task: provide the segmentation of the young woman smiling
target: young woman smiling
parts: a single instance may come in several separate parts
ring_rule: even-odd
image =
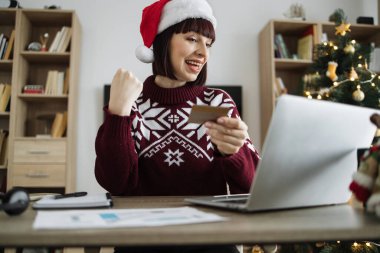
[[[250,188],[259,156],[248,136],[247,126],[240,118],[234,102],[226,92],[205,86],[210,49],[215,40],[216,20],[208,3],[204,0],[160,0],[144,9],[140,30],[145,44],[136,50],[136,55],[141,61],[152,64],[153,74],[142,83],[129,71],[120,68],[114,76],[111,86],[109,106],[105,107],[106,117],[98,132],[95,146],[97,155],[95,169],[96,179],[102,187],[114,195],[133,196],[162,195],[211,195],[233,193],[247,193]],[[193,105],[205,105],[229,107],[228,117],[219,117],[216,122],[207,122],[203,124],[188,123],[188,117]],[[183,247],[179,249],[137,249],[115,248],[120,252],[170,252],[204,252],[213,252],[214,248]],[[236,247],[217,247],[215,252],[236,252]]]

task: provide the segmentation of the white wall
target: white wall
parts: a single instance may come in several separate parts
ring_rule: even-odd
[[[46,5],[57,5],[65,9],[74,9],[77,13],[82,26],[82,45],[79,84],[78,142],[77,185],[78,190],[85,190],[91,192],[103,191],[94,178],[94,164],[95,158],[94,143],[98,127],[102,124],[103,115],[102,110],[103,96],[102,92],[103,84],[110,82],[116,69],[122,66],[132,71],[143,81],[151,72],[151,66],[139,62],[134,55],[135,47],[143,42],[138,31],[142,8],[155,1],[153,0],[58,0],[19,0],[23,8],[42,8]],[[283,18],[282,15],[295,0],[268,0],[264,1],[252,0],[209,0],[218,19],[217,40],[212,49],[209,65],[209,71],[208,84],[236,84],[243,85],[244,119],[249,126],[249,130],[252,140],[256,143],[260,143],[259,77],[258,40],[258,35],[262,27],[272,18]],[[328,20],[329,15],[337,8],[343,8],[349,18],[349,22],[354,23],[358,16],[373,16],[377,22],[377,0],[320,0],[316,1],[306,0],[298,0],[305,6],[307,19],[311,21],[321,21]]]

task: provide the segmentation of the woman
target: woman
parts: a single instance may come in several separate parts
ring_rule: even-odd
[[[95,170],[97,180],[101,186],[114,195],[134,196],[153,195],[208,195],[234,193],[248,193],[259,157],[248,137],[247,126],[240,118],[234,102],[228,94],[221,90],[206,87],[207,65],[211,47],[215,40],[215,30],[216,22],[211,8],[205,0],[161,0],[144,9],[140,30],[144,41],[144,46],[136,50],[137,57],[144,62],[152,63],[153,75],[147,78],[143,85],[131,72],[121,69],[117,71],[112,81],[109,106],[105,108],[106,118],[98,133],[96,141],[96,150],[97,156]],[[192,105],[205,105],[230,107],[228,117],[219,117],[217,121],[200,124],[189,123],[188,118]],[[225,251],[219,248],[217,252],[235,252],[230,250]],[[153,52],[149,49],[153,44]]]

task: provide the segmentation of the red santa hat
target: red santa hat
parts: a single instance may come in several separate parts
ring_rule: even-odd
[[[216,20],[210,6],[206,0],[160,0],[148,6],[143,11],[141,24],[140,27],[140,31],[143,39],[144,45],[137,47],[135,53],[137,58],[144,63],[150,63],[154,61],[154,56],[151,47],[157,34],[159,34],[171,26],[190,18],[202,18],[211,22],[215,30],[216,26]]]

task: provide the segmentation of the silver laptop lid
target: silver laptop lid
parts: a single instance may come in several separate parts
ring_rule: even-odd
[[[278,100],[269,128],[262,151],[262,159],[259,164],[251,190],[251,197],[247,204],[248,210],[266,210],[312,206],[342,203],[347,201],[351,194],[348,188],[353,173],[357,167],[357,148],[369,147],[375,134],[376,128],[370,121],[370,116],[377,110],[325,101],[311,100],[301,97],[289,95],[282,95]]]

